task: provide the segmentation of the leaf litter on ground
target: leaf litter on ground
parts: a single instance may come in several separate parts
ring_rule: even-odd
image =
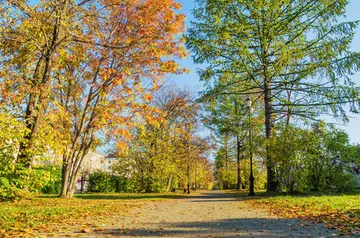
[[[15,202],[6,202],[0,203],[0,237],[12,237],[16,236],[29,237],[34,237],[36,233],[53,233],[68,229],[70,227],[80,226],[79,233],[95,232],[102,228],[97,225],[102,223],[114,216],[129,216],[131,211],[147,203],[157,201],[164,199],[173,198],[179,196],[175,194],[83,194],[71,199],[65,199],[52,196],[33,197]]]
[[[267,208],[271,214],[289,218],[298,218],[317,223],[324,223],[327,227],[338,230],[344,235],[360,235],[360,192],[355,192],[354,194],[324,195],[294,196],[281,196],[258,199],[248,201],[254,206]]]

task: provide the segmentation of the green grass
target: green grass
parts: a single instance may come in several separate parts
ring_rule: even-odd
[[[6,202],[0,203],[0,235],[17,235],[25,233],[32,233],[37,230],[49,232],[58,225],[85,222],[88,217],[94,218],[99,217],[106,220],[106,216],[126,214],[132,209],[142,204],[142,201],[147,202],[180,197],[180,194],[172,194],[167,194],[82,194],[77,195],[72,199],[62,199],[52,195],[36,197],[15,202]]]
[[[352,211],[356,209],[360,209],[360,195],[331,195],[315,196],[311,195],[309,196],[304,196],[298,197],[290,196],[269,198],[268,201],[274,202],[278,204],[286,204],[292,206],[300,207],[305,210],[309,209],[313,209],[319,212],[324,211],[328,211],[347,212]]]
[[[287,217],[296,217],[318,222],[324,222],[329,226],[335,228],[348,234],[356,232],[360,232],[360,191],[355,191],[351,192],[334,194],[315,194],[296,196],[277,196],[267,197],[266,193],[251,202],[256,206],[260,206],[268,208],[274,214]]]

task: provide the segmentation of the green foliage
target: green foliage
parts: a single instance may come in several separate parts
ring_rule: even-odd
[[[186,46],[193,54],[194,63],[207,65],[198,72],[202,81],[207,81],[207,89],[202,93],[209,98],[224,95],[230,95],[240,98],[254,95],[265,104],[263,108],[272,111],[262,114],[274,124],[277,116],[287,119],[291,116],[297,116],[301,118],[315,118],[323,113],[331,112],[339,116],[346,116],[345,104],[350,103],[352,111],[357,112],[359,108],[358,102],[359,90],[348,76],[359,70],[360,54],[350,49],[359,21],[339,22],[344,15],[348,0],[342,0],[330,4],[331,1],[255,0],[257,1],[239,0],[226,1],[220,0],[199,0],[197,7],[193,10],[194,20],[186,35]],[[270,129],[269,123],[265,126]]]
[[[227,170],[223,168],[221,168],[216,170],[216,175],[215,175],[217,183],[216,184],[218,189],[226,189],[237,188],[233,186],[236,185],[237,179],[236,171],[235,169]]]
[[[89,179],[88,190],[90,192],[115,192],[116,189],[115,182],[112,178],[112,176],[110,173],[99,171],[98,171],[89,175]]]
[[[90,192],[102,192],[106,193],[115,192],[119,193],[120,192],[137,192],[136,187],[137,189],[136,182],[134,179],[130,179],[117,175],[112,174],[112,173],[100,171],[92,172],[89,176],[89,182],[87,191]]]
[[[312,150],[316,149],[313,136],[310,131],[300,129],[292,126],[288,126],[270,142],[270,152],[274,162],[275,174],[280,186],[279,189],[287,191],[291,193],[298,191],[306,190],[308,186],[306,182],[308,171],[305,166],[309,157]]]
[[[45,194],[58,194],[60,193],[61,185],[62,180],[61,167],[56,167],[48,166],[50,167],[46,167],[42,168],[42,170],[48,171],[49,175],[49,179],[48,179],[46,184],[41,188],[41,192]]]
[[[215,175],[216,185],[218,189],[236,189],[237,179],[237,164],[234,157],[234,148],[229,149],[227,157],[226,154],[226,150],[223,145],[217,152],[215,159]],[[240,169],[241,185],[242,189],[249,189],[250,165],[250,161],[246,143],[241,151]],[[261,161],[255,160],[253,163],[254,186],[255,190],[264,190],[266,183],[266,172],[264,167]],[[229,141],[229,144],[234,144],[237,142]]]
[[[269,141],[271,155],[273,159],[276,178],[280,185],[279,189],[291,193],[309,191],[337,190],[348,189],[356,186],[355,176],[351,173],[350,161],[353,161],[353,150],[346,133],[332,128],[328,129],[323,124],[315,124],[312,129],[304,129],[289,125]]]
[[[229,151],[227,151],[227,146],[222,146],[217,152],[215,159],[215,178],[217,182],[216,185],[218,189],[229,189],[237,182],[236,165],[233,159],[229,155]]]
[[[21,123],[10,116],[6,113],[0,112],[0,200],[13,200],[19,197],[23,196],[24,192],[21,191],[21,188],[24,188],[27,184],[27,175],[29,171],[27,169],[23,168],[22,164],[16,163],[17,151],[19,144],[22,140],[27,131],[24,124]]]
[[[288,125],[293,118],[304,120],[317,120],[322,114],[330,114],[347,121],[346,105],[350,107],[352,112],[358,113],[360,109],[359,99],[360,91],[351,76],[360,70],[360,53],[351,51],[351,46],[359,21],[343,21],[348,0],[331,1],[263,0],[233,0],[229,1],[219,0],[198,0],[198,6],[193,10],[194,20],[186,35],[186,46],[192,52],[195,63],[205,65],[205,68],[198,70],[200,78],[206,85],[203,95],[203,101],[211,102],[208,110],[216,110],[211,114],[219,116],[209,120],[218,123],[217,132],[236,129],[237,121],[232,119],[241,117],[241,105],[245,97],[249,97],[258,104],[257,110],[262,122],[265,123],[263,136],[269,139],[276,133],[273,129],[276,124],[285,121]],[[300,164],[301,157],[298,153],[284,156],[281,163],[285,166],[278,172],[284,176],[278,178],[289,191],[295,186],[299,188],[303,185],[293,183],[301,180],[302,174],[294,172]],[[264,161],[268,169],[268,191],[276,190],[272,165],[269,148],[265,146]],[[236,102],[239,110],[235,114],[228,101]],[[211,109],[212,100],[217,100],[225,97],[225,102],[216,102],[214,109]],[[292,173],[289,179],[285,173]],[[291,162],[285,160],[290,155]],[[290,171],[285,170],[292,167]]]
[[[12,200],[20,198],[27,195],[28,192],[53,192],[57,193],[59,189],[59,185],[61,178],[60,172],[58,169],[54,170],[50,167],[43,167],[40,165],[33,166],[32,168],[27,167],[19,158],[18,150],[20,145],[28,131],[24,123],[17,120],[5,112],[0,112],[0,200]],[[41,140],[36,141],[41,145],[42,149],[37,149],[36,156],[34,156],[34,161],[44,159],[42,155],[47,144]],[[43,136],[43,140],[49,137]]]

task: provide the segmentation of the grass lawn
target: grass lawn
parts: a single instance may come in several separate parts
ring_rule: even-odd
[[[67,224],[83,224],[85,229],[91,228],[96,229],[96,223],[90,224],[98,219],[103,220],[110,216],[118,216],[125,215],[135,208],[140,206],[146,202],[157,201],[163,199],[168,199],[182,196],[179,194],[170,193],[168,194],[85,194],[77,195],[72,199],[62,199],[55,196],[44,196],[21,200],[17,202],[6,202],[0,203],[0,237],[15,236],[20,234],[23,236],[34,233],[34,231],[47,232],[53,232],[58,228]]]
[[[249,201],[254,205],[258,207],[266,207],[273,214],[285,217],[295,218],[295,217],[316,222],[323,222],[328,226],[339,230],[346,234],[355,234],[360,235],[360,191],[356,191],[344,194],[322,195],[292,196],[284,196],[266,197]]]

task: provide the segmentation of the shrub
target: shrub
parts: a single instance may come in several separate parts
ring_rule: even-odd
[[[89,178],[88,191],[91,192],[115,192],[116,190],[116,182],[113,178],[112,180],[112,176],[110,173],[99,171],[93,172],[95,173],[90,174]]]
[[[41,187],[41,192],[45,194],[59,194],[61,189],[62,178],[61,169],[60,167],[54,167],[50,166],[48,167],[44,167],[43,170],[48,171],[50,175],[49,179],[45,185]]]
[[[115,175],[107,172],[97,171],[89,175],[88,193],[89,192],[118,192],[116,193],[123,192],[142,192],[142,191],[138,189],[140,187],[136,180],[122,177],[123,176]],[[161,190],[156,190],[159,191]]]

